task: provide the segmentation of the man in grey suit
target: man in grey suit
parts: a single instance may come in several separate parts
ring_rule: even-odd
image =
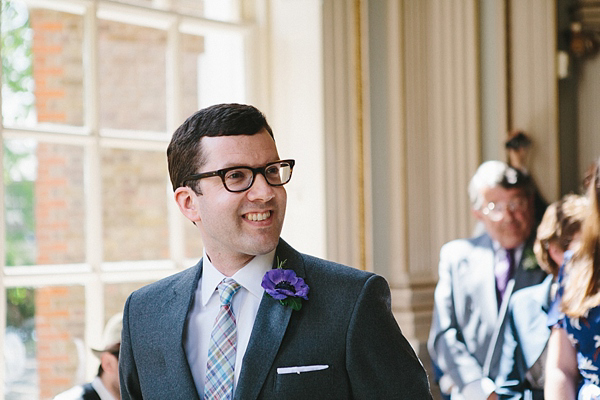
[[[478,168],[469,185],[469,194],[474,214],[485,228],[485,233],[478,237],[451,241],[443,246],[440,253],[439,279],[435,292],[434,314],[428,344],[431,360],[440,370],[439,384],[442,391],[451,395],[451,399],[481,400],[497,398],[494,381],[498,372],[508,302],[513,293],[521,288],[540,283],[546,275],[538,266],[532,250],[534,230],[533,187],[530,177],[500,161],[487,161]]]
[[[197,265],[132,293],[125,306],[120,364],[121,390],[123,399],[338,399],[431,399],[427,377],[421,363],[399,328],[391,312],[389,287],[383,277],[299,253],[280,238],[286,205],[286,192],[283,185],[290,181],[295,161],[280,160],[271,129],[261,112],[251,105],[221,104],[198,111],[176,130],[167,151],[170,176],[180,211],[199,228],[205,253]]]

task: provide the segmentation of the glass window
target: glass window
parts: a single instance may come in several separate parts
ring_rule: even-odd
[[[198,61],[200,56],[204,51],[204,37],[198,36],[183,34],[181,37],[182,60],[181,69],[181,80],[180,85],[182,98],[181,113],[180,120],[183,120],[199,109],[198,80],[198,72],[199,68]]]
[[[82,126],[84,120],[82,44],[83,32],[83,20],[81,16],[57,11],[38,8],[28,8],[23,1],[2,1],[2,71],[3,121],[4,125],[31,127],[41,124],[58,124]]]
[[[85,291],[83,286],[50,286],[36,289],[25,287],[10,288],[6,290],[7,304],[5,355],[6,384],[5,399],[20,399],[51,398],[59,392],[67,389],[84,378],[84,370],[79,368],[85,364],[84,329]]]
[[[104,313],[105,314],[104,323],[106,323],[110,317],[118,313],[123,312],[124,307],[127,297],[134,291],[152,282],[146,281],[144,282],[127,282],[106,284],[104,288],[105,292],[104,293],[105,302]]]
[[[166,132],[166,32],[155,29],[102,20],[99,24],[99,52],[102,59],[99,66],[100,128]]]
[[[27,140],[7,140],[4,144],[5,189],[6,266],[49,264],[83,263],[85,259],[85,237],[84,226],[85,220],[83,162],[83,148],[76,146],[40,142]]]
[[[89,341],[113,314],[121,311],[130,292],[155,280],[191,266],[203,255],[198,229],[178,213],[169,181],[165,151],[173,128],[202,106],[216,101],[245,102],[246,35],[250,31],[240,22],[239,0],[34,0],[1,0],[2,9],[0,14],[2,73],[0,135],[3,184],[0,204],[2,208],[0,288],[6,294],[6,319],[0,333],[4,338],[5,369],[0,378],[6,400],[47,399],[80,383],[91,381],[97,372],[97,360],[91,356]]]
[[[167,196],[166,196],[168,185],[166,157],[164,153],[158,152],[116,149],[104,149],[102,153],[102,165],[104,256],[104,261],[168,259],[169,255]]]
[[[190,15],[207,18],[215,20],[226,21],[232,22],[239,21],[240,15],[240,0],[115,0],[118,2],[142,6],[152,8],[173,11],[186,15]]]
[[[243,72],[245,67],[243,56],[244,42],[240,35],[229,33],[215,32],[204,37],[204,51],[199,58],[198,65],[199,77],[198,88],[200,108],[213,104],[228,102],[242,102],[245,97],[245,81]]]

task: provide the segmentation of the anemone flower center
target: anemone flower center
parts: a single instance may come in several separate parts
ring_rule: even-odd
[[[280,281],[275,287],[275,289],[278,289],[290,291],[295,293],[295,288],[290,282],[286,281]]]

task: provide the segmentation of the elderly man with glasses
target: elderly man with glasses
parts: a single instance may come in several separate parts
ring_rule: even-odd
[[[497,398],[494,381],[498,373],[508,303],[512,294],[519,289],[542,282],[546,274],[538,266],[532,248],[535,237],[533,197],[533,186],[530,177],[500,161],[487,161],[480,166],[471,180],[468,189],[474,215],[484,227],[486,233],[474,238],[454,240],[444,245],[440,251],[439,278],[436,288],[434,311],[428,346],[433,363],[439,372],[438,381],[442,393],[449,394],[452,400],[484,400]]]
[[[192,400],[197,399],[431,399],[427,377],[421,363],[395,321],[390,305],[390,290],[385,280],[380,276],[299,253],[280,238],[287,201],[285,185],[291,180],[295,160],[280,159],[271,129],[262,113],[252,106],[236,104],[221,104],[202,109],[193,115],[176,130],[167,151],[169,169],[175,200],[184,216],[198,227],[204,250],[202,258],[197,265],[132,293],[125,305],[120,365],[122,399]]]

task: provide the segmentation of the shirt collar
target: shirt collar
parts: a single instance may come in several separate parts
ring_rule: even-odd
[[[264,291],[261,285],[263,277],[268,270],[272,269],[273,262],[276,249],[266,254],[255,256],[251,261],[238,271],[231,277],[234,280],[258,299],[262,298]],[[216,269],[207,256],[205,251],[203,251],[203,268],[201,284],[202,304],[205,307],[211,297],[216,290],[218,285],[226,276],[221,273]]]
[[[525,243],[522,243],[522,244],[514,248],[514,255],[515,265],[519,265],[519,262],[525,246]],[[492,244],[494,252],[497,257],[501,250],[503,255],[506,250],[506,249],[503,248],[498,241],[494,240],[492,240]]]
[[[492,240],[492,243],[494,251],[496,251],[496,252],[503,248],[498,241],[494,240]],[[525,243],[522,243],[522,244],[514,248],[515,252],[517,252],[522,251],[525,245]]]
[[[101,400],[114,400],[114,396],[112,396],[112,395],[104,385],[100,377],[96,376],[91,383],[92,386],[99,396]]]

